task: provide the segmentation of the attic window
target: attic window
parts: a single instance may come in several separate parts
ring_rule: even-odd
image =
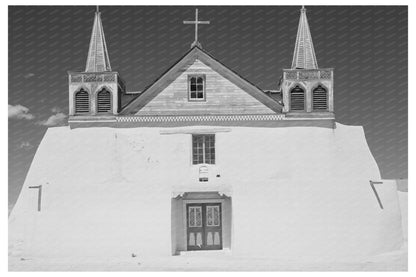
[[[214,134],[210,134],[208,135],[192,135],[192,156],[193,164],[215,164],[215,136]]]
[[[204,101],[205,99],[205,76],[203,75],[192,75],[188,77],[188,94],[189,92],[188,99],[191,101]]]
[[[304,91],[301,87],[297,86],[290,91],[290,110],[293,111],[304,111],[305,109],[305,95]]]

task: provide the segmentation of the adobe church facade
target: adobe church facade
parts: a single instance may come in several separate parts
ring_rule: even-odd
[[[69,125],[73,128],[81,127],[104,126],[126,128],[136,128],[146,126],[161,127],[211,125],[232,126],[323,126],[334,129],[333,84],[333,70],[329,68],[319,69],[306,16],[306,9],[302,8],[291,69],[284,70],[282,85],[273,97],[240,76],[203,50],[196,37],[189,51],[166,72],[139,95],[129,96],[125,84],[117,72],[112,72],[100,13],[96,11],[85,72],[69,72]],[[220,197],[217,191],[203,192],[195,191],[185,191],[180,198],[192,200],[173,201],[174,213],[182,214],[183,202],[187,202],[184,214],[180,218],[186,218],[186,223],[182,224],[175,218],[176,223],[186,230],[186,239],[176,239],[182,243],[177,250],[197,250],[231,248],[231,199],[225,195]],[[199,167],[199,177],[196,182],[208,181],[208,171],[216,162],[215,132],[197,130],[189,131],[192,138],[192,166]],[[194,21],[190,21],[198,28],[198,10]],[[127,96],[133,99],[127,102],[123,98]]]
[[[196,36],[190,50],[141,93],[129,93],[119,73],[111,68],[100,12],[96,11],[85,72],[69,72],[69,127],[50,128],[39,148],[16,206],[9,219],[10,239],[14,255],[34,257],[84,255],[122,256],[131,254],[172,256],[201,251],[230,252],[235,255],[273,256],[283,258],[368,255],[398,249],[402,242],[400,217],[395,189],[387,183],[377,188],[377,199],[369,182],[381,180],[378,167],[369,149],[361,127],[345,126],[335,122],[334,103],[334,69],[318,67],[305,9],[302,7],[291,68],[283,70],[283,77],[274,91],[264,91],[217,60],[203,49],[197,38],[198,24],[209,23],[195,19]],[[39,194],[27,187],[42,183],[42,207],[35,208]],[[384,205],[382,210],[377,200],[378,196]]]

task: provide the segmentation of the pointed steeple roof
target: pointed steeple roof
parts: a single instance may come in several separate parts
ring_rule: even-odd
[[[90,42],[88,55],[85,72],[96,72],[111,71],[111,67],[104,34],[101,18],[101,14],[97,6],[97,10],[95,14],[94,22]]]
[[[306,13],[306,9],[302,6],[299,23],[294,53],[292,64],[292,70],[297,68],[302,69],[317,69],[318,67],[317,61],[314,49],[311,35],[307,19]]]

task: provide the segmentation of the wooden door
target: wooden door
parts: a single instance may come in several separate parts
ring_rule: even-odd
[[[221,203],[197,203],[193,204],[187,204],[186,208],[187,216],[187,250],[215,250],[222,249],[222,216]]]
[[[221,203],[216,203],[214,204],[205,204],[205,214],[204,212],[205,218],[204,222],[205,224],[205,249],[211,250],[218,249],[222,249],[222,233],[221,210]]]

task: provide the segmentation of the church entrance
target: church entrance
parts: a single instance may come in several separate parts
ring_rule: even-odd
[[[187,250],[217,250],[222,249],[222,207],[221,203],[193,203],[186,205],[187,244]]]
[[[177,196],[172,198],[171,223],[172,251],[172,255],[181,255],[188,252],[193,252],[193,255],[198,255],[198,250],[231,250],[232,208],[232,201],[231,197],[216,191],[204,191],[202,192],[185,192],[177,194]]]

